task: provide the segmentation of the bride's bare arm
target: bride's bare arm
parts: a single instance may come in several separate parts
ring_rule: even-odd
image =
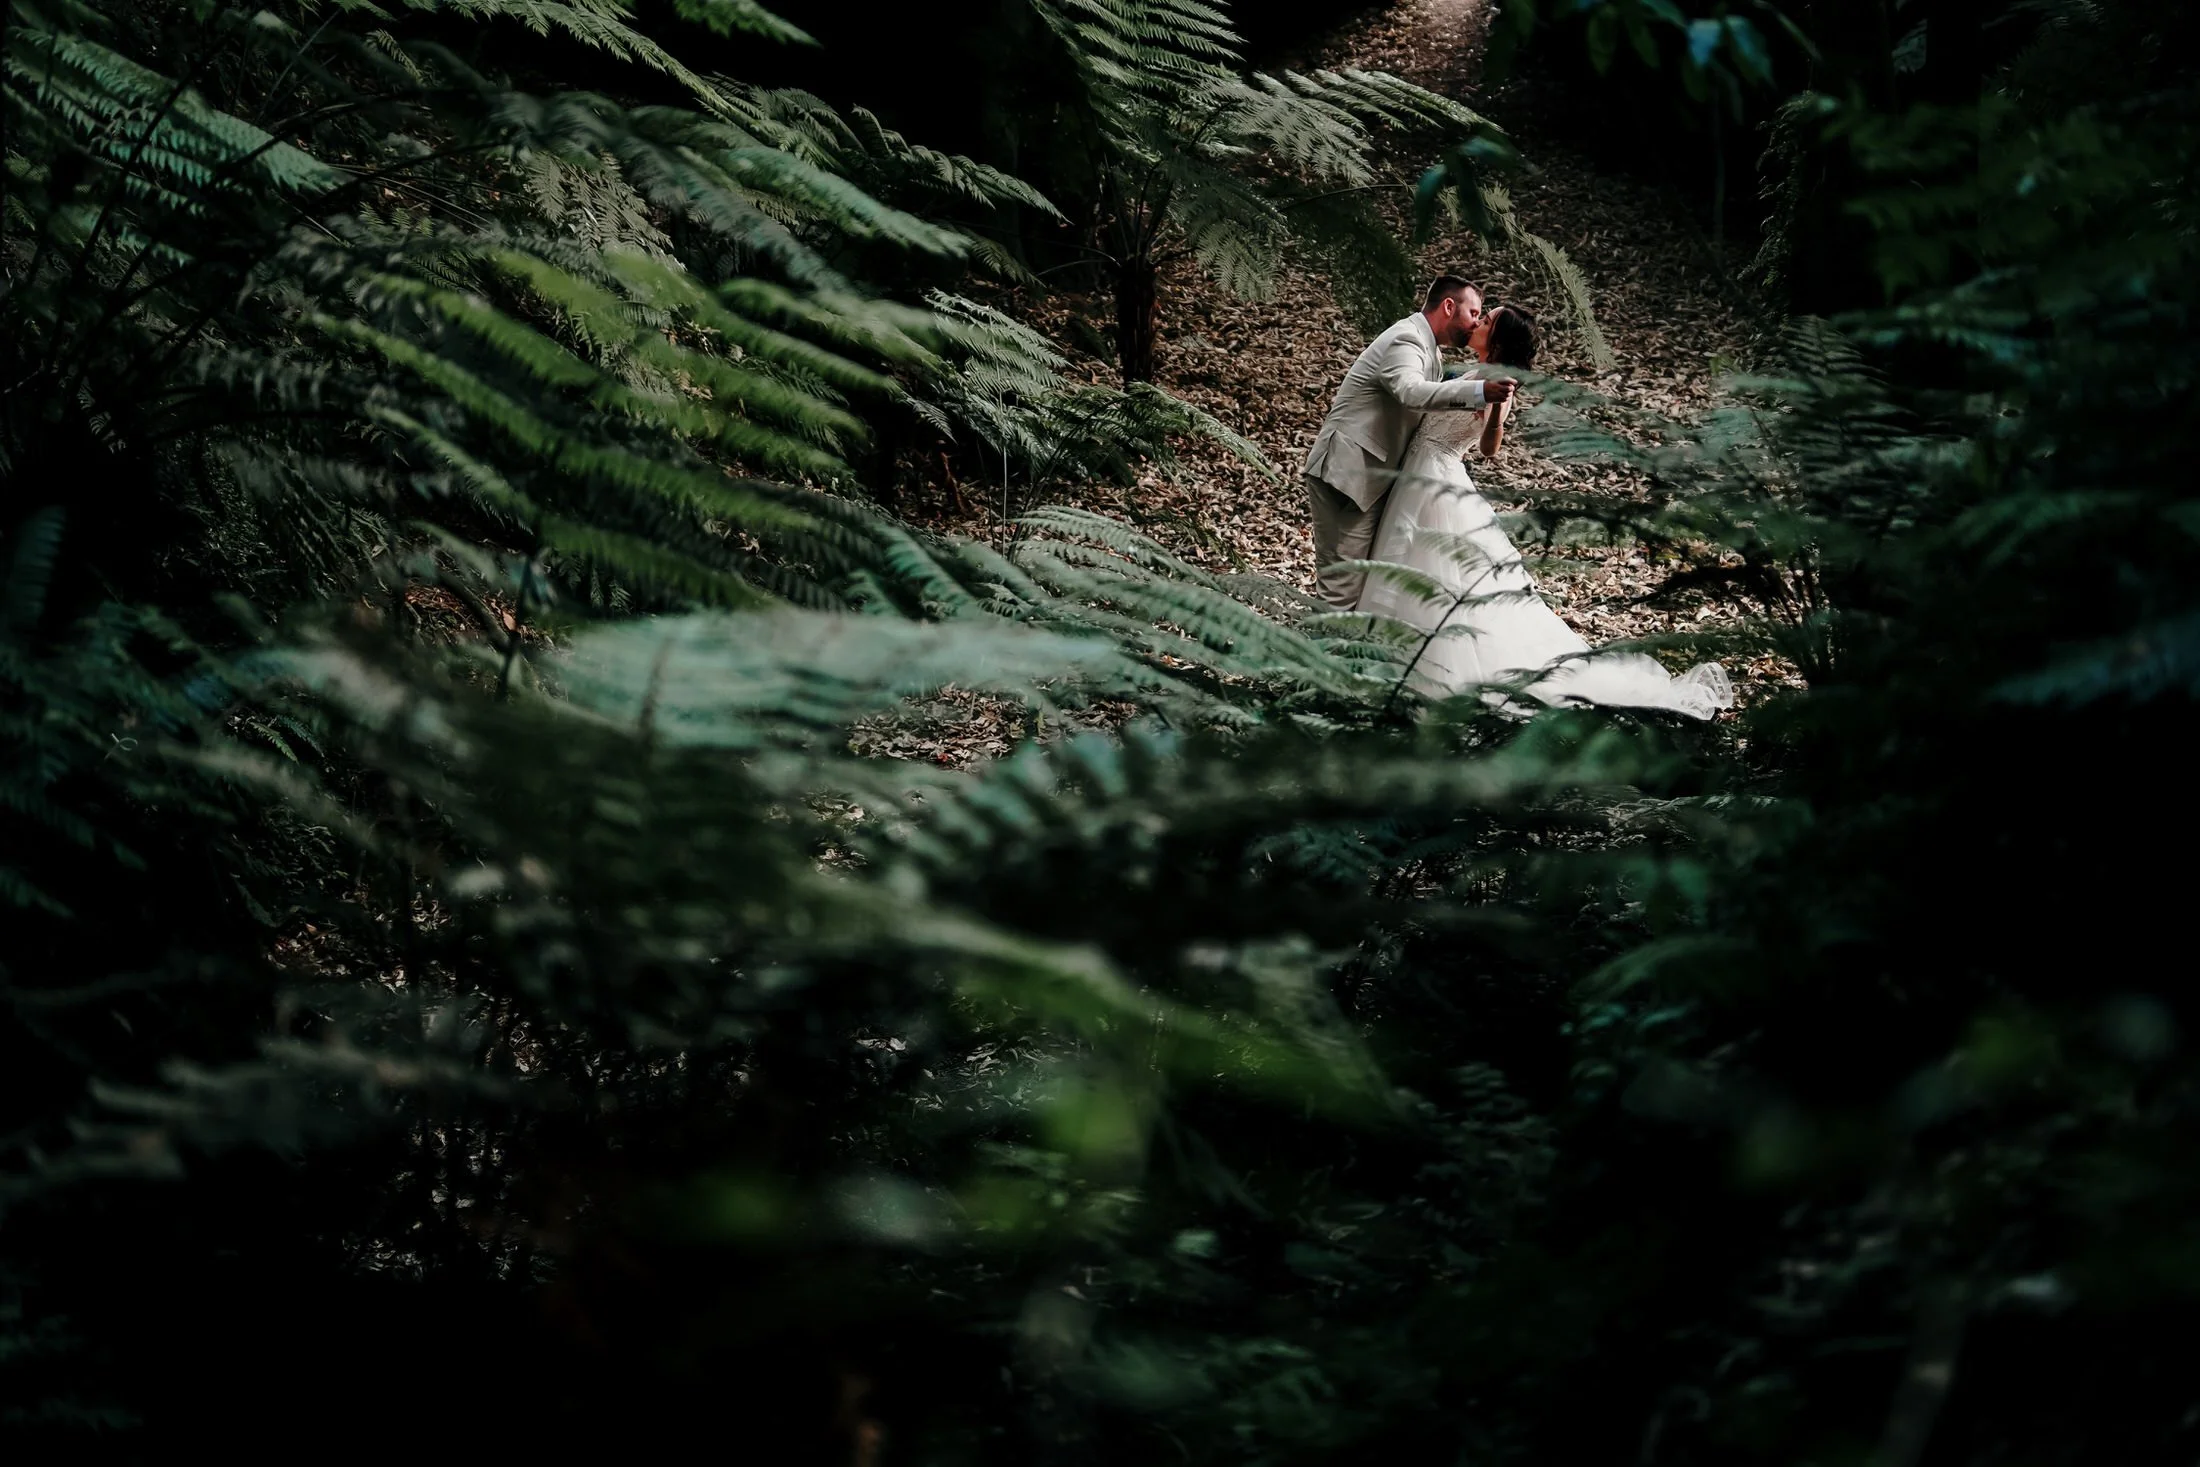
[[[1479,451],[1484,458],[1495,458],[1502,443],[1504,427],[1511,405],[1509,401],[1500,401],[1490,410],[1479,441]]]

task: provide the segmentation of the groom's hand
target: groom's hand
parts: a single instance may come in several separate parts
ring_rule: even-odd
[[[1485,379],[1484,384],[1485,403],[1493,406],[1506,402],[1514,393],[1517,384],[1509,379]]]

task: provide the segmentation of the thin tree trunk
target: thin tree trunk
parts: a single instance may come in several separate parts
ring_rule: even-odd
[[[1120,369],[1125,383],[1152,381],[1158,366],[1158,278],[1153,261],[1140,257],[1127,262],[1118,269],[1115,289],[1116,335]]]
[[[1920,76],[1922,100],[1958,110],[1954,130],[1963,140],[1969,160],[1964,170],[1975,179],[1980,165],[1981,121],[1978,106],[1986,81],[1988,60],[1984,23],[1987,8],[1983,0],[1937,0],[1926,13],[1926,64]],[[1980,268],[1981,255],[1974,243],[1955,256],[1955,278],[1960,279]],[[1967,211],[1970,230],[1977,230],[1977,214]]]
[[[1711,82],[1710,133],[1714,167],[1712,210],[1712,238],[1716,264],[1723,280],[1726,266],[1724,243],[1725,230],[1727,169],[1724,148],[1720,89],[1715,75]]]

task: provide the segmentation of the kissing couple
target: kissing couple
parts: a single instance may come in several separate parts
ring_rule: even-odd
[[[1429,286],[1422,309],[1381,333],[1349,367],[1307,460],[1304,477],[1312,519],[1319,595],[1330,607],[1403,621],[1429,637],[1410,674],[1420,692],[1439,699],[1477,691],[1497,705],[1519,707],[1512,695],[1523,692],[1544,703],[1663,709],[1706,720],[1734,703],[1730,680],[1719,663],[1704,663],[1677,678],[1646,653],[1598,653],[1545,605],[1523,560],[1474,484],[1464,461],[1470,447],[1494,459],[1516,400],[1515,381],[1487,375],[1487,367],[1531,370],[1539,342],[1533,313],[1511,303],[1487,306],[1473,283],[1448,273]],[[1464,376],[1445,379],[1442,349],[1468,347],[1480,365]]]

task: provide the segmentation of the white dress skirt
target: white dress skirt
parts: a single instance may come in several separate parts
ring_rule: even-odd
[[[1462,457],[1479,437],[1483,413],[1429,413],[1409,446],[1387,499],[1370,558],[1403,571],[1371,574],[1357,610],[1398,620],[1432,635],[1411,672],[1412,685],[1427,697],[1450,697],[1480,689],[1493,704],[1516,703],[1521,692],[1550,705],[1584,704],[1668,710],[1704,720],[1733,705],[1732,687],[1723,666],[1706,662],[1675,678],[1654,658],[1642,653],[1598,653],[1545,605],[1519,553],[1499,526],[1494,510],[1475,488]]]

